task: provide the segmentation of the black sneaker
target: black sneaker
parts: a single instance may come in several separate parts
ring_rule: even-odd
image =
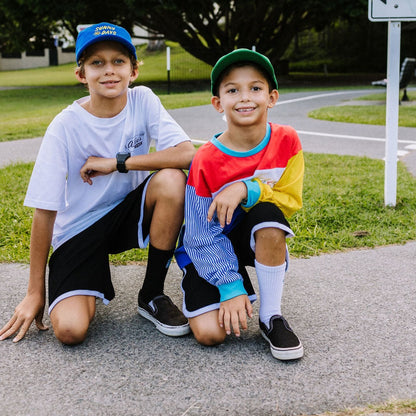
[[[260,329],[262,336],[269,342],[272,356],[280,360],[293,360],[301,358],[303,355],[303,347],[300,341],[291,328],[286,320],[281,315],[275,315],[270,318],[270,329],[267,328],[265,324],[259,321]]]
[[[170,336],[182,336],[190,333],[190,329],[188,321],[181,311],[180,311],[167,295],[160,295],[156,297],[149,303],[145,303],[141,298],[139,292],[138,301],[138,311],[141,316],[152,322],[161,333]]]

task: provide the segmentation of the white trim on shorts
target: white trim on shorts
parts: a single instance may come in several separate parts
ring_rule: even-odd
[[[144,208],[147,190],[147,188],[152,177],[156,172],[155,172],[146,177],[148,178],[142,192],[140,211],[140,215],[138,223],[138,242],[139,248],[143,249],[147,247],[149,242],[150,234],[150,230],[145,240],[143,240],[143,233],[142,226],[144,214]]]
[[[183,296],[183,301],[182,312],[186,318],[193,318],[202,314],[216,310],[219,310],[220,306],[220,302],[208,305],[204,307],[191,312],[186,309],[185,300],[185,296]],[[257,294],[253,294],[248,296],[249,299],[251,303],[254,303],[257,299]],[[184,292],[183,290],[182,288],[182,292]]]
[[[286,232],[287,233],[286,238],[290,238],[295,236],[294,232],[288,227],[278,222],[274,222],[268,221],[270,222],[263,222],[259,223],[252,228],[251,233],[250,242],[250,246],[253,252],[255,252],[255,244],[254,233],[259,230],[265,228],[277,228],[282,230]]]
[[[251,231],[250,243],[250,247],[255,254],[255,244],[254,233],[259,230],[265,228],[277,228],[282,230],[286,232],[287,233],[286,238],[290,238],[295,236],[294,232],[288,227],[278,222],[262,222],[253,227]],[[286,243],[286,256],[285,254],[286,266],[285,271],[286,273],[289,267],[289,253],[288,248]]]
[[[77,289],[79,290],[75,290],[67,292],[61,295],[55,299],[53,303],[49,306],[48,310],[48,314],[49,316],[51,312],[54,307],[61,301],[67,298],[74,296],[94,296],[94,297],[102,299],[103,303],[107,306],[109,304],[110,300],[106,299],[105,298],[103,293],[96,291],[91,290]]]

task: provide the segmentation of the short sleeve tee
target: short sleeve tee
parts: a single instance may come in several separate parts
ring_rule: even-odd
[[[92,186],[82,181],[79,171],[89,156],[113,158],[117,152],[129,152],[133,155],[148,154],[152,139],[157,150],[162,150],[190,139],[163,107],[158,98],[148,87],[139,86],[128,90],[127,104],[119,114],[111,118],[103,118],[95,117],[80,105],[90,97],[84,97],[76,101],[57,115],[47,129],[38,154],[23,205],[57,212],[52,241],[52,245],[55,249],[72,237],[85,229],[101,218],[124,199],[127,194],[138,186],[149,175],[148,171],[130,171],[126,174],[117,172],[107,175],[94,178]]]

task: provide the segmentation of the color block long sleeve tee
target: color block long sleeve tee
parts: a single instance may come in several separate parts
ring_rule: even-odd
[[[215,215],[210,223],[207,219],[208,209],[216,195],[228,186],[236,182],[242,181],[247,185],[248,195],[246,204],[235,210],[231,227],[236,226],[244,210],[248,210],[260,202],[270,202],[278,206],[287,218],[302,207],[302,193],[304,169],[303,154],[300,141],[295,130],[289,126],[268,123],[265,137],[255,148],[247,152],[236,152],[226,147],[214,136],[212,140],[201,147],[197,152],[190,168],[185,197],[185,232],[183,240],[184,249],[200,275],[210,283],[218,287],[222,302],[242,294],[246,294],[241,276],[238,272],[238,260],[228,237],[229,227],[222,228]]]

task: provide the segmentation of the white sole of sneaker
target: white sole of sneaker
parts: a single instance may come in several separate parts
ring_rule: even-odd
[[[272,345],[270,341],[264,332],[260,330],[261,334],[265,340],[269,343],[271,353],[274,358],[284,361],[289,360],[294,360],[302,358],[304,354],[304,350],[302,345],[300,342],[299,346],[292,348],[278,348]]]
[[[148,313],[145,309],[138,307],[138,312],[141,316],[150,321],[156,326],[157,330],[165,335],[173,337],[177,337],[186,335],[190,333],[190,329],[189,324],[187,324],[180,326],[172,326],[166,325],[161,323]]]

